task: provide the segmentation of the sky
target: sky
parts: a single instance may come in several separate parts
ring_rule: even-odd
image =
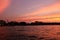
[[[13,21],[24,21],[29,22],[36,21],[49,22],[60,22],[60,0],[0,0],[0,20],[4,20]]]

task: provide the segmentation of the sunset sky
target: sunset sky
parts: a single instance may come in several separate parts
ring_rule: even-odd
[[[13,21],[24,21],[29,22],[36,21],[49,22],[60,22],[60,0],[0,0],[0,20],[4,20]]]

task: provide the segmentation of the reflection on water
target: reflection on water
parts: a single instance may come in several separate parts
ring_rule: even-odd
[[[0,40],[60,40],[60,25],[45,25],[43,26],[14,26],[6,27],[8,26],[4,27],[0,27]]]

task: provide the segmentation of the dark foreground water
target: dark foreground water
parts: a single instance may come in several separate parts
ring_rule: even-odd
[[[11,26],[7,27],[9,26],[4,26],[0,27],[0,40],[60,40],[60,25],[45,25],[43,26]]]

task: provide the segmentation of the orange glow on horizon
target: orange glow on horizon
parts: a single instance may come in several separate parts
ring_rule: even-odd
[[[47,15],[41,16],[37,16],[29,17],[25,17],[19,18],[21,17],[15,18],[14,19],[14,20],[19,21],[23,21],[30,22],[37,21],[48,22],[60,22],[60,14],[58,13],[59,14],[56,13],[54,14]]]
[[[42,21],[42,22],[60,22],[60,3],[58,2],[42,8],[30,13],[25,15],[23,15],[24,17],[22,18],[23,19],[23,21]],[[39,17],[38,15],[40,15]],[[47,15],[44,15],[47,14]],[[18,18],[19,21],[19,18]],[[26,16],[26,17],[25,17]]]

